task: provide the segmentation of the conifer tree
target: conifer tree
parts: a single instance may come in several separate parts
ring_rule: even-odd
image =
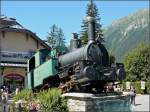
[[[56,46],[56,42],[57,38],[58,30],[57,26],[55,24],[50,27],[50,31],[48,32],[47,41],[50,47],[54,48]]]
[[[65,41],[65,39],[64,34],[62,29],[58,27],[54,24],[55,25],[52,25],[49,32],[48,31],[47,41],[50,47],[54,49],[58,49],[58,50],[62,51],[66,50]]]
[[[90,16],[94,17],[95,21],[95,29],[96,37],[102,37],[102,32],[101,28],[100,19],[98,11],[98,9],[95,3],[94,4],[92,0],[89,1],[91,2],[87,5],[86,16]],[[84,19],[82,22],[83,25],[81,25],[81,32],[80,33],[81,37],[80,37],[82,41],[82,45],[87,43],[88,41],[88,32],[87,34],[88,28],[88,24],[86,20]]]

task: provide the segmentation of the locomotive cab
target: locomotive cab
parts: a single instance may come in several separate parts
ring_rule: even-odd
[[[27,80],[27,84],[29,85],[26,85],[28,89],[38,88],[42,86],[43,86],[43,82],[45,78],[52,76],[56,74],[57,74],[57,70],[56,70],[55,66],[58,66],[58,62],[56,58],[54,60],[54,57],[55,51],[52,51],[47,49],[43,49],[36,52],[34,56],[33,55],[29,61],[28,59],[28,67]]]

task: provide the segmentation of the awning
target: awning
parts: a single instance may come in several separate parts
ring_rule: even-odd
[[[3,77],[11,80],[23,80],[24,78],[22,75],[14,73],[11,73],[6,75]]]

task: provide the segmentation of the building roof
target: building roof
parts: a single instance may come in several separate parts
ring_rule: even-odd
[[[36,34],[29,30],[25,28],[20,24],[16,21],[17,20],[13,18],[9,18],[5,16],[0,16],[0,31],[4,31],[17,32],[27,33],[27,34],[31,35],[31,37],[38,41],[44,46],[49,49],[50,49],[50,46],[48,45],[36,35]]]

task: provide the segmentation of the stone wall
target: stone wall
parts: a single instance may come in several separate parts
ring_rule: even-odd
[[[69,112],[108,112],[125,111],[129,111],[127,112],[131,111],[129,100],[129,96],[128,95],[118,94],[111,94],[106,96],[104,95],[97,95],[82,93],[67,93],[62,95],[67,98],[67,103],[69,110]]]

